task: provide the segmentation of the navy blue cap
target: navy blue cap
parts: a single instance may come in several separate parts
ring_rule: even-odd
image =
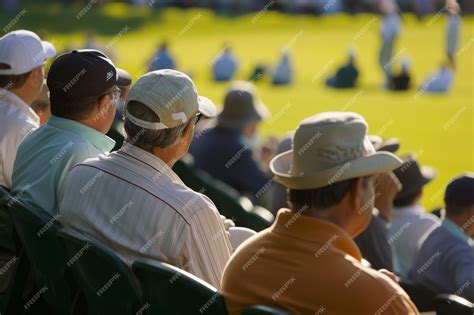
[[[454,206],[459,207],[466,207],[474,205],[474,174],[470,173],[467,173],[456,178],[451,181],[446,188],[444,200],[446,205]]]
[[[122,86],[127,86],[131,84],[131,77],[126,71],[116,68],[111,60],[103,53],[97,50],[85,49],[80,50],[75,50],[61,55],[54,60],[49,70],[47,77],[47,83],[50,93],[54,97],[59,97],[67,99],[92,96],[100,96],[115,85]]]

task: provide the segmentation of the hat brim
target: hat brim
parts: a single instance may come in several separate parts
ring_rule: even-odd
[[[217,116],[217,110],[215,105],[209,98],[202,96],[198,96],[199,112],[204,116],[208,118],[212,118]]]
[[[56,50],[53,44],[47,41],[43,41],[41,42],[43,49],[45,59],[46,58],[53,58],[56,54]]]
[[[375,150],[379,151],[386,151],[394,153],[400,148],[400,142],[398,138],[388,138],[390,139],[383,140],[378,149]]]
[[[255,110],[242,117],[227,117],[223,115],[223,111],[219,112],[218,117],[218,125],[229,128],[239,128],[244,127],[247,123],[252,122],[259,122],[266,119],[270,116],[270,112],[266,106],[263,102],[259,102],[255,104]]]
[[[436,172],[434,168],[427,166],[421,166],[420,170],[422,177],[419,182],[415,183],[414,183],[408,187],[403,187],[401,191],[397,194],[395,199],[398,199],[403,198],[412,194],[418,191],[423,188],[426,184],[430,183],[436,176]]]
[[[292,175],[290,172],[293,158],[293,151],[289,150],[276,156],[270,163],[270,168],[277,181],[286,187],[293,189],[314,189],[323,187],[348,179],[384,173],[394,170],[402,165],[402,160],[390,152],[376,152],[371,154],[322,171],[309,174]]]
[[[117,75],[116,85],[122,87],[126,87],[130,85],[131,85],[132,80],[130,74],[126,71],[122,69],[116,67]]]

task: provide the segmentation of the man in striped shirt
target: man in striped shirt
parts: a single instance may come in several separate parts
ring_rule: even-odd
[[[188,188],[172,170],[173,163],[186,154],[193,137],[194,127],[200,116],[213,117],[217,113],[214,104],[209,100],[198,95],[194,84],[189,77],[180,72],[172,70],[161,70],[148,73],[140,77],[129,93],[124,113],[127,138],[121,149],[115,153],[88,160],[74,167],[66,180],[64,195],[60,207],[61,223],[90,235],[112,249],[128,264],[139,258],[150,258],[166,262],[190,272],[217,287],[224,267],[232,252],[229,229],[234,223],[221,217],[213,202],[204,195]]]

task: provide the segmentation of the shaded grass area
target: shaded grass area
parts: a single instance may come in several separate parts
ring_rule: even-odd
[[[201,93],[221,104],[227,85],[210,81],[210,65],[226,41],[241,61],[237,79],[247,79],[256,63],[275,64],[283,47],[290,48],[295,69],[295,84],[289,87],[272,87],[266,78],[257,84],[261,97],[273,113],[273,117],[261,126],[261,133],[281,135],[294,129],[303,118],[322,111],[348,110],[362,113],[369,123],[371,133],[387,137],[397,136],[402,142],[400,153],[416,152],[422,163],[436,167],[438,174],[437,179],[426,187],[423,202],[426,207],[441,206],[445,186],[449,180],[463,171],[474,171],[473,114],[474,21],[471,16],[463,19],[454,87],[448,95],[438,96],[419,94],[416,89],[403,93],[395,93],[382,90],[383,76],[377,63],[380,17],[372,15],[314,17],[310,16],[286,16],[274,11],[259,15],[251,14],[230,18],[215,15],[212,11],[199,9],[181,10],[151,10],[147,7],[131,7],[124,4],[92,5],[78,20],[78,16],[86,7],[27,1],[25,5],[14,12],[0,12],[0,26],[8,25],[22,8],[27,11],[12,28],[43,29],[48,30],[48,37],[60,50],[67,44],[82,45],[85,31],[94,30],[102,43],[115,51],[117,65],[126,69],[136,78],[144,72],[146,62],[160,41],[167,39],[177,60],[179,68],[192,75]],[[394,64],[397,69],[401,56],[410,57],[415,85],[419,86],[443,61],[445,42],[445,17],[428,17],[420,22],[410,15],[404,15],[403,31],[396,46]],[[359,88],[346,91],[337,91],[326,88],[323,83],[326,76],[335,71],[338,65],[345,61],[347,49],[352,46],[357,49],[357,63],[361,72]]]

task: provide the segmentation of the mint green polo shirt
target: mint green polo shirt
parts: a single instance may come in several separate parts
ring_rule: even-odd
[[[39,208],[53,216],[57,214],[60,200],[62,196],[63,186],[66,176],[73,166],[87,159],[96,157],[100,154],[108,153],[115,145],[114,141],[105,135],[79,122],[55,116],[51,116],[46,124],[31,132],[24,138],[18,149],[13,169],[11,195],[20,199],[33,208]]]

